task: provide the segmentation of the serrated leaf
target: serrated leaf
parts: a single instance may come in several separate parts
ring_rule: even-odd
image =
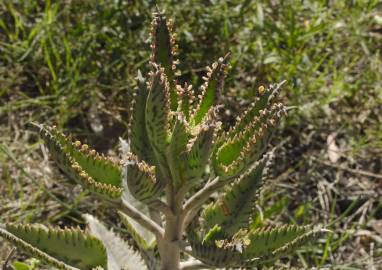
[[[203,211],[202,214],[203,223],[205,230],[207,230],[218,224],[222,229],[227,237],[231,237],[239,230],[248,227],[250,220],[255,210],[255,206],[262,183],[263,173],[267,163],[266,157],[253,165],[246,173],[242,175],[221,194],[215,203],[212,204]]]
[[[122,173],[119,166],[105,157],[101,156],[94,150],[90,150],[87,145],[82,145],[79,141],[73,142],[67,137],[66,137],[54,127],[47,127],[40,125],[40,134],[53,157],[61,170],[67,174],[71,178],[75,180],[86,188],[92,191],[111,198],[119,198],[122,193]]]
[[[228,54],[227,56],[218,60],[218,62],[213,63],[212,67],[208,67],[207,77],[205,77],[206,82],[202,85],[201,90],[202,90],[201,99],[198,104],[193,114],[191,122],[194,125],[201,123],[209,110],[213,106],[217,106],[224,86],[225,70],[227,66],[226,61],[227,63]]]
[[[146,129],[151,145],[154,149],[156,157],[162,163],[166,160],[163,156],[167,147],[169,143],[169,115],[170,111],[169,106],[169,98],[168,94],[169,88],[166,76],[163,71],[158,68],[155,72],[152,72],[151,77],[149,88],[149,92],[146,105],[146,116],[145,121],[146,125]]]
[[[47,228],[41,225],[6,224],[3,229],[0,226],[0,235],[14,244],[23,250],[61,269],[92,269],[98,266],[103,266],[106,270],[107,262],[107,257],[105,248],[100,240],[94,237],[89,235],[85,232],[75,229],[63,229]]]
[[[180,110],[184,115],[187,121],[189,121],[191,115],[191,111],[194,99],[194,93],[192,89],[192,85],[188,85],[186,82],[185,84],[182,88],[180,85],[177,85],[177,91],[179,95],[179,106]]]
[[[174,183],[173,183],[176,188],[181,185],[181,183],[185,182],[182,167],[182,159],[180,158],[187,150],[187,144],[191,136],[190,129],[183,113],[179,112],[175,121],[174,127],[171,136],[170,144],[168,149],[167,158],[169,162],[170,169]]]
[[[172,23],[168,21],[164,13],[157,11],[159,12],[154,13],[154,18],[152,24],[152,54],[151,61],[156,64],[160,65],[163,68],[170,85],[170,105],[172,110],[176,112],[178,99],[177,93],[175,87],[176,84],[175,79],[175,73],[176,67],[174,59],[175,53],[175,48],[176,48],[174,35],[172,33]]]
[[[316,229],[312,229],[304,234],[294,239],[281,247],[278,248],[270,253],[263,256],[259,259],[254,262],[256,263],[252,263],[253,267],[255,265],[269,263],[274,261],[281,257],[286,255],[289,253],[294,251],[306,243],[310,240],[316,237],[321,233],[325,232],[329,232],[320,228],[314,228]]]
[[[237,251],[235,246],[225,246],[223,245],[219,246],[213,241],[202,241],[198,236],[195,231],[193,232],[189,231],[187,235],[192,249],[191,253],[193,257],[194,257],[206,264],[215,267],[233,267],[239,265],[242,261],[241,256],[241,252]]]
[[[102,156],[94,150],[91,150],[88,145],[82,144],[78,141],[73,142],[73,141],[55,128],[45,128],[51,131],[52,136],[58,139],[65,152],[71,156],[75,162],[77,162],[86,173],[91,177],[98,182],[111,185],[116,187],[120,187],[122,179],[121,176],[121,170],[119,166],[114,162],[107,158]]]
[[[247,127],[244,131],[236,135],[233,139],[229,139],[219,148],[215,151],[213,162],[216,174],[225,178],[229,178],[239,174],[252,163],[257,160],[263,155],[275,125],[280,119],[283,114],[285,114],[285,107],[281,104],[277,104],[269,110],[263,112],[262,117],[255,119],[251,125]]]
[[[256,117],[261,117],[260,112],[270,107],[270,106],[278,95],[281,87],[285,82],[284,81],[276,85],[270,85],[267,89],[262,86],[260,86],[258,91],[258,95],[255,100],[243,114],[238,119],[235,125],[228,134],[228,138],[232,138],[236,135],[243,131],[247,126],[249,126]]]
[[[120,269],[129,270],[141,269],[143,270],[147,268],[139,254],[132,249],[134,248],[131,247],[113,232],[109,230],[99,221],[94,217],[90,215],[86,214],[84,217],[88,224],[89,229],[91,233],[102,241],[106,248],[108,259],[108,270],[122,270]]]
[[[171,136],[170,147],[169,146],[170,152],[170,154],[175,156],[176,157],[180,157],[178,156],[187,150],[187,144],[190,138],[191,134],[191,132],[187,122],[183,113],[179,112],[177,116]]]
[[[264,228],[250,231],[238,231],[232,238],[225,238],[224,232],[219,225],[215,225],[205,236],[202,242],[197,233],[198,229],[194,228],[188,230],[188,237],[192,250],[191,254],[196,258],[209,265],[217,267],[252,267],[266,264],[275,260],[291,251],[295,250],[319,233],[325,231],[318,228],[313,230],[311,226],[304,226],[300,227],[295,225],[278,227],[271,229]]]
[[[206,119],[197,128],[197,132],[194,136],[188,143],[187,147],[189,148],[187,150],[181,157],[182,160],[180,168],[181,172],[181,179],[190,186],[197,184],[205,172],[211,156],[213,144],[215,138],[216,132],[219,130],[221,122],[216,121],[216,111],[215,107],[212,107],[207,115]]]
[[[284,225],[286,226],[267,229],[262,228],[250,231],[246,237],[250,242],[243,253],[244,257],[248,258],[261,257],[265,256],[270,255],[275,251],[280,248],[285,247],[296,239],[304,235],[313,229],[309,226]]]
[[[126,177],[127,185],[131,194],[138,200],[145,203],[149,203],[157,198],[160,194],[163,188],[160,182],[156,180],[155,173],[155,167],[149,165],[143,161],[139,161],[137,156],[130,154],[124,162],[123,166],[126,171]]]
[[[146,111],[146,103],[148,95],[148,91],[146,82],[141,73],[138,71],[137,81],[138,85],[134,94],[134,99],[131,112],[130,112],[129,135],[129,139],[132,152],[139,157],[140,160],[144,160],[150,164],[154,165],[154,154],[150,144],[146,129],[145,117]]]
[[[269,126],[273,126],[278,118],[280,117],[281,113],[285,111],[285,109],[282,104],[274,104],[274,105],[259,112],[259,116],[254,117],[250,123],[232,137],[230,134],[223,136],[222,140],[227,140],[217,149],[216,156],[217,162],[221,164],[226,166],[232,163],[236,159],[238,158],[242,150],[246,144],[253,136],[257,134],[261,135]]]

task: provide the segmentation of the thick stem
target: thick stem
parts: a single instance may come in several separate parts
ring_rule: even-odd
[[[168,185],[166,189],[167,204],[172,211],[172,215],[166,215],[165,218],[166,222],[165,227],[165,233],[163,239],[157,239],[158,247],[160,253],[161,261],[161,270],[180,270],[180,253],[181,249],[179,245],[179,241],[182,237],[182,225],[183,223],[181,219],[182,206],[182,202],[180,202],[175,199],[175,195],[172,186]]]
[[[159,248],[164,252],[161,252],[162,270],[179,270],[180,264],[180,252],[181,250],[179,246],[178,241],[181,237],[181,233],[179,233],[180,229],[179,227],[181,223],[178,217],[174,217],[173,219],[167,219],[165,229],[165,236],[161,244],[159,244],[163,247]]]

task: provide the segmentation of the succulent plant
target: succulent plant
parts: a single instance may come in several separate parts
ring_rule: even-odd
[[[292,251],[323,230],[312,226],[287,225],[263,228],[253,228],[250,223],[256,215],[256,203],[264,182],[268,177],[273,151],[266,153],[266,148],[269,138],[280,119],[286,112],[284,105],[276,101],[282,83],[258,89],[258,95],[254,101],[230,129],[223,130],[219,117],[220,99],[228,66],[229,54],[207,67],[203,83],[197,96],[191,85],[178,83],[175,37],[172,33],[172,23],[159,11],[154,14],[152,25],[152,52],[147,82],[138,71],[136,89],[129,119],[129,137],[124,141],[122,157],[118,161],[101,155],[87,145],[66,136],[55,128],[44,125],[36,125],[53,158],[64,173],[116,210],[135,244],[131,247],[92,215],[83,215],[88,224],[89,230],[51,228],[36,224],[0,224],[0,236],[34,256],[61,269],[164,269],[168,270],[213,268],[252,267],[270,263],[286,253]]]

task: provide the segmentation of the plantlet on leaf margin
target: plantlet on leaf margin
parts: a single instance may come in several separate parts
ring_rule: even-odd
[[[152,28],[152,53],[147,81],[138,72],[137,85],[130,113],[129,132],[120,161],[116,161],[99,154],[88,146],[65,136],[54,127],[36,124],[43,140],[60,169],[70,178],[109,204],[112,209],[116,209],[137,248],[131,247],[91,215],[83,215],[89,226],[89,231],[48,228],[41,225],[0,224],[0,236],[35,256],[60,269],[107,269],[111,270],[130,269],[161,269],[165,270],[192,269],[215,267],[251,267],[269,263],[297,248],[317,234],[326,230],[309,226],[292,225],[258,229],[250,228],[256,209],[256,201],[268,174],[273,151],[265,153],[269,137],[286,110],[283,104],[276,101],[280,88],[284,82],[267,88],[260,86],[258,96],[229,131],[222,131],[218,115],[229,58],[228,54],[207,68],[200,94],[197,98],[190,84],[178,84],[175,36],[172,32],[172,24],[161,11],[154,13]],[[214,192],[218,194],[217,199],[205,207]]]

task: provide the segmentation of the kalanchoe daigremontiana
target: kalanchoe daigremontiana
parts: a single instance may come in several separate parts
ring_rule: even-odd
[[[162,12],[156,12],[153,19],[151,69],[146,80],[138,73],[136,90],[131,108],[129,124],[129,135],[120,161],[116,161],[99,154],[86,145],[65,136],[54,127],[37,125],[48,149],[62,171],[85,188],[91,191],[117,211],[135,244],[134,249],[92,216],[83,215],[89,226],[88,232],[75,229],[54,229],[40,225],[0,224],[0,235],[31,254],[61,269],[164,269],[169,270],[217,267],[249,267],[267,264],[302,245],[305,241],[323,230],[309,226],[284,226],[251,229],[259,193],[268,174],[273,152],[265,153],[267,143],[272,131],[286,111],[284,105],[276,101],[282,83],[268,88],[259,87],[258,96],[230,130],[222,131],[218,115],[227,67],[228,54],[208,67],[199,95],[195,97],[194,90],[187,83],[180,85],[178,80],[175,39],[170,22]]]

